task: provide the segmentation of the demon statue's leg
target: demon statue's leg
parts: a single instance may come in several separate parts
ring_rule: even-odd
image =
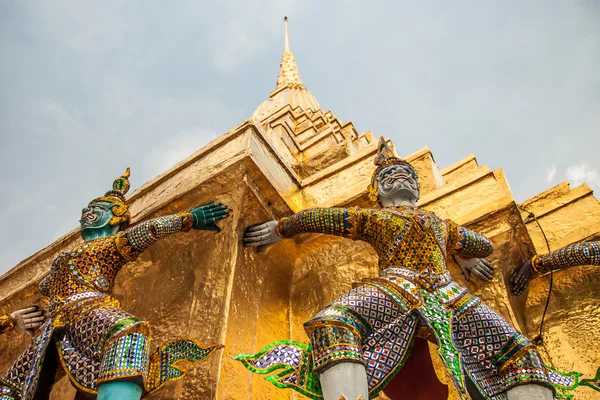
[[[324,400],[338,400],[342,399],[349,400],[369,400],[369,394],[366,370],[362,364],[347,362],[337,364],[329,368],[320,374],[319,378],[321,385]]]
[[[140,400],[143,392],[141,387],[135,383],[122,381],[116,381],[103,384],[99,386],[97,400]]]
[[[506,392],[508,400],[553,400],[553,395],[552,390],[546,387],[540,385],[534,384],[526,384],[524,385],[516,386]]]

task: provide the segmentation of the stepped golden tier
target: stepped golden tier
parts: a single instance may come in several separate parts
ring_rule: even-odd
[[[158,343],[179,335],[193,336],[200,341],[224,343],[224,350],[177,382],[149,398],[213,399],[298,399],[301,395],[278,389],[231,358],[237,353],[256,353],[267,344],[283,338],[307,343],[302,324],[359,280],[378,274],[377,255],[367,244],[337,237],[309,234],[283,241],[262,254],[242,247],[241,238],[246,227],[268,219],[278,219],[309,207],[372,207],[367,191],[374,168],[372,161],[377,149],[371,132],[359,133],[351,122],[342,122],[330,111],[325,111],[301,80],[296,60],[290,49],[286,25],[285,46],[276,88],[250,117],[157,178],[144,184],[128,198],[134,224],[161,215],[179,213],[212,199],[229,205],[233,212],[216,237],[200,232],[168,238],[151,248],[120,272],[113,291],[125,310],[145,320],[155,321],[151,337]],[[414,153],[402,156],[418,170],[421,186],[420,207],[485,235],[492,241],[495,251],[489,259],[498,267],[493,281],[465,280],[456,264],[449,260],[450,273],[462,284],[529,337],[537,336],[548,292],[549,275],[533,280],[528,293],[517,297],[508,296],[507,284],[513,269],[532,256],[549,252],[542,234],[546,234],[551,251],[573,243],[600,239],[600,204],[586,184],[572,189],[565,182],[517,205],[502,170],[492,170],[470,155],[440,170],[428,146]],[[600,328],[600,271],[593,267],[577,267],[554,273],[554,287],[543,327],[544,342],[538,347],[547,364],[563,371],[579,370],[585,378],[593,378],[600,364],[597,339]],[[37,286],[50,269],[53,258],[82,240],[75,230],[25,260],[0,277],[0,314],[42,301]],[[31,339],[15,331],[0,336],[0,370],[5,371]],[[52,399],[72,399],[75,392],[65,377],[54,388]],[[436,355],[432,360],[439,380],[449,386],[449,398],[458,398]],[[598,392],[584,386],[567,393],[578,399],[597,398]]]

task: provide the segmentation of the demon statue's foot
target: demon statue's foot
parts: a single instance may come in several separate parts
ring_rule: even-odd
[[[553,395],[552,390],[546,387],[540,385],[534,384],[527,384],[523,385],[517,386],[507,391],[508,400],[553,400]]]
[[[138,385],[131,382],[117,381],[103,384],[98,387],[98,393],[97,400],[140,400],[142,395],[142,388]]]
[[[319,378],[321,385],[324,400],[338,400],[342,399],[349,400],[369,400],[366,369],[363,365],[356,363],[340,363],[329,368],[320,374]]]

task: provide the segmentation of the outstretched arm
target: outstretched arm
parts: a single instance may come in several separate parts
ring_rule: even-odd
[[[117,235],[115,242],[120,253],[127,259],[134,259],[143,251],[165,236],[175,233],[192,229],[220,231],[215,223],[220,220],[225,218],[230,214],[227,206],[220,203],[213,203],[205,206],[198,207],[187,213],[181,213],[152,219],[139,224]]]
[[[529,261],[524,262],[516,271],[511,280],[512,291],[514,295],[519,295],[527,288],[529,281],[533,278],[534,274],[541,274],[574,266],[589,265],[600,265],[600,242],[587,242],[570,245],[545,255],[535,256]]]
[[[457,225],[449,220],[448,226],[449,232],[448,250],[451,254],[455,254],[463,258],[485,258],[492,254],[493,250],[493,245],[486,237],[478,233]]]
[[[495,267],[484,258],[490,255],[493,251],[493,247],[490,241],[484,236],[461,226],[456,225],[453,221],[447,221],[449,232],[449,239],[447,244],[449,254],[453,254],[455,260],[463,272],[466,278],[470,279],[471,273],[486,281],[492,280]]]
[[[315,208],[299,212],[289,217],[281,219],[278,223],[276,233],[283,238],[289,238],[301,233],[319,233],[347,237],[353,237],[356,232],[356,223],[357,209],[337,208]]]
[[[356,234],[357,217],[358,209],[352,208],[315,208],[301,211],[289,217],[283,218],[278,221],[270,221],[249,227],[244,234],[244,244],[247,246],[258,246],[261,248],[265,248],[282,240],[282,238],[289,238],[301,233],[321,233],[354,238]]]
[[[587,242],[570,245],[545,255],[537,256],[532,259],[532,265],[535,271],[539,273],[543,273],[575,266],[588,265],[600,265],[600,242]]]

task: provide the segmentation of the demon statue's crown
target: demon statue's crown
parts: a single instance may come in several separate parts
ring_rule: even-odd
[[[130,168],[128,167],[122,176],[114,180],[112,190],[107,191],[104,196],[95,199],[90,202],[90,205],[96,202],[109,202],[114,204],[111,210],[115,216],[108,222],[112,226],[121,225],[121,229],[126,228],[130,222],[130,218],[129,207],[126,203],[125,194],[129,191],[130,187],[129,177],[130,175]]]

